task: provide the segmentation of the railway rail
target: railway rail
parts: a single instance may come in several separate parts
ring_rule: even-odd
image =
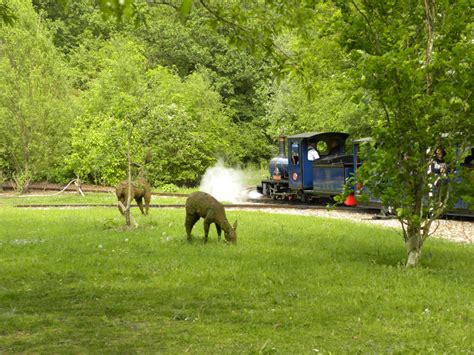
[[[332,209],[325,206],[296,204],[278,203],[237,203],[235,204],[225,204],[225,207],[231,209],[282,209],[305,210],[327,210]],[[18,204],[14,207],[23,208],[78,208],[95,207],[116,208],[118,204]],[[364,209],[358,209],[351,207],[339,206],[334,208],[340,211],[346,211],[354,213],[372,213],[376,210],[370,208]],[[149,208],[184,208],[186,204],[150,204]],[[134,208],[138,206],[134,204],[130,206]]]
[[[33,184],[28,187],[28,191],[40,191],[44,192],[49,191],[55,191],[57,192],[62,190],[69,193],[74,192],[78,192],[77,187],[72,185],[68,187],[63,189],[57,184],[37,183],[38,184]],[[98,193],[115,193],[115,188],[111,187],[93,186],[81,185],[81,189],[83,192]],[[180,193],[156,192],[152,192],[152,195],[161,196],[166,196],[183,197],[188,196],[188,194]],[[11,191],[16,189],[10,184],[4,184],[0,186],[0,190]]]

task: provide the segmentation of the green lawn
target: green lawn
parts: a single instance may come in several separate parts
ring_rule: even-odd
[[[93,204],[104,204],[117,205],[117,200],[115,193],[110,192],[106,193],[86,193],[83,197],[75,193],[64,193],[53,196],[46,194],[42,195],[32,192],[31,194],[23,195],[18,195],[12,194],[8,197],[0,197],[0,206],[12,206],[30,204],[70,204],[74,205]],[[151,204],[184,204],[187,197],[172,197],[153,195],[152,197]],[[136,201],[132,200],[132,205],[134,205]]]
[[[214,227],[207,245],[202,244],[202,222],[195,226],[193,244],[185,242],[184,209],[152,209],[149,217],[143,217],[133,210],[140,227],[131,231],[122,230],[123,219],[115,208],[64,209],[18,209],[1,199],[0,207],[0,352],[57,353],[260,353],[345,353],[349,352],[380,353],[461,353],[474,351],[474,246],[438,240],[427,240],[421,268],[406,271],[402,266],[405,256],[401,237],[392,230],[343,221],[245,211],[228,211],[229,220],[239,219],[238,245],[218,244]]]

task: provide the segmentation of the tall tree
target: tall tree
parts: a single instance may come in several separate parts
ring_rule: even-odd
[[[9,5],[18,16],[13,26],[4,26],[0,27],[0,94],[0,158],[7,175],[16,179],[20,189],[25,189],[31,179],[57,179],[61,177],[62,171],[61,163],[68,150],[68,131],[74,106],[68,79],[68,72],[60,55],[52,43],[46,29],[28,2],[12,0]]]
[[[474,128],[471,109],[472,97],[472,60],[473,56],[472,37],[472,7],[469,1],[456,1],[455,6],[448,1],[365,1],[335,2],[341,10],[341,42],[350,53],[355,64],[353,73],[362,87],[366,89],[366,96],[383,107],[383,114],[378,118],[372,134],[379,145],[369,155],[364,168],[366,181],[372,193],[381,198],[385,204],[393,207],[403,228],[403,235],[407,251],[407,266],[416,266],[420,259],[423,243],[430,234],[431,224],[447,209],[453,180],[453,174],[459,163],[454,147],[462,147],[472,143]],[[432,168],[436,161],[435,152],[439,147],[448,153],[442,158],[448,170],[435,173]]]

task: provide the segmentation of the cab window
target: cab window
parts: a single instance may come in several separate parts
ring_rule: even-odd
[[[299,157],[299,144],[297,143],[292,143],[291,146],[290,157],[290,161],[292,165],[298,165],[299,163],[300,158]]]

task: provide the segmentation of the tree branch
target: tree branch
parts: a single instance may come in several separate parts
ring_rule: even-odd
[[[375,48],[377,53],[380,53],[380,44],[377,33],[373,28],[369,18],[368,17],[357,5],[353,0],[351,0],[352,5],[353,5],[356,10],[364,19],[372,34],[373,35]]]
[[[146,0],[147,5],[152,6],[156,6],[165,5],[171,7],[176,10],[180,9],[179,8],[178,6],[174,4],[169,1],[163,0]]]
[[[271,54],[275,58],[275,52],[286,59],[290,59],[290,55],[281,48],[275,44],[273,40],[270,39],[269,42],[266,43],[261,40],[256,39],[252,34],[250,30],[244,27],[239,24],[229,20],[220,15],[219,13],[214,10],[203,0],[199,0],[199,2],[203,7],[207,11],[214,17],[219,21],[230,26],[235,28],[243,33],[256,45],[261,47]],[[291,66],[295,67],[292,63]]]
[[[433,81],[432,76],[429,72],[428,66],[430,65],[432,59],[432,55],[434,43],[434,28],[436,8],[435,0],[423,0],[424,7],[426,24],[427,36],[427,45],[424,65],[427,72],[426,76],[427,84],[427,93],[431,94],[433,90]]]

